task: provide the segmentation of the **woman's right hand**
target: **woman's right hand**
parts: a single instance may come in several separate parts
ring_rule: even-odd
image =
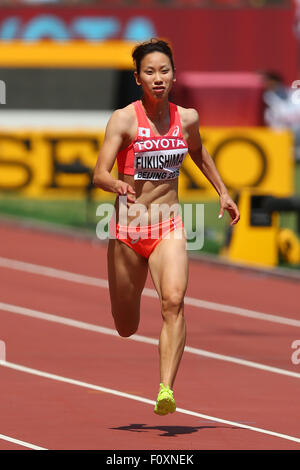
[[[118,196],[127,196],[127,201],[130,202],[134,203],[136,201],[135,192],[131,185],[121,180],[116,180],[115,183],[115,192],[116,192]]]

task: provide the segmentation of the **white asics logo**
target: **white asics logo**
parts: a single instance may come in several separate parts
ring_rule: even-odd
[[[139,237],[135,239],[131,239],[131,244],[135,244],[139,241],[140,237]]]
[[[172,134],[172,136],[178,136],[179,134],[179,126],[177,125],[174,130]]]

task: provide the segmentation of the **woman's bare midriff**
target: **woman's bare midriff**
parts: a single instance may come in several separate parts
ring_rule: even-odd
[[[135,219],[137,219],[137,225],[151,225],[176,216],[180,211],[178,197],[178,178],[166,182],[158,181],[149,181],[145,180],[139,181],[135,181],[133,176],[119,173],[119,179],[129,184],[135,191],[135,199],[135,203],[127,201],[127,205],[120,203],[120,197],[116,198],[115,206],[116,216],[116,222],[122,225],[127,225]],[[124,224],[124,220],[127,220],[127,224]]]

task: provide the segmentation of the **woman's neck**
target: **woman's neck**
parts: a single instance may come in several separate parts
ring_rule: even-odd
[[[157,100],[153,101],[148,99],[144,95],[141,99],[142,104],[144,108],[146,115],[152,120],[156,121],[160,121],[169,116],[169,103],[167,99],[165,100]]]

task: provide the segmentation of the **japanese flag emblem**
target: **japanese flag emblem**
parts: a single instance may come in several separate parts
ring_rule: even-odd
[[[143,137],[150,137],[150,129],[148,128],[139,127],[138,130],[138,136]]]

